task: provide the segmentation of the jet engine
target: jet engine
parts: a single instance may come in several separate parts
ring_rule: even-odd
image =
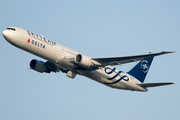
[[[45,72],[50,73],[50,70],[49,72],[44,62],[34,59],[32,60],[31,60],[30,64],[30,68],[36,71],[41,73]]]
[[[80,54],[78,54],[77,56],[76,54],[75,61],[78,65],[79,65],[83,67],[88,68],[92,67],[94,64],[90,58],[84,55]]]

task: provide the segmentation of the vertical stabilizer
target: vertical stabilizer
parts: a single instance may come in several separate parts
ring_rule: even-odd
[[[141,82],[143,83],[148,72],[151,64],[153,60],[154,57],[149,57],[151,58],[147,58],[139,62],[135,67],[131,69],[128,73],[129,74],[136,78],[137,79]]]

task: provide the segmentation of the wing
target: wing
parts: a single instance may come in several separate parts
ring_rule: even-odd
[[[153,53],[138,55],[128,56],[114,57],[98,58],[90,58],[93,60],[101,64],[99,65],[102,67],[109,65],[119,65],[127,63],[134,62],[145,59],[146,58],[155,56],[171,53],[175,53],[173,52],[167,52],[163,51],[158,53]]]
[[[165,51],[157,53],[153,53],[138,55],[128,56],[114,57],[98,58],[91,58],[93,62],[96,65],[90,68],[87,69],[91,71],[93,70],[98,69],[100,68],[98,67],[104,67],[108,65],[119,65],[131,62],[134,62],[145,59],[145,58],[161,55],[169,53],[174,53],[172,52],[163,52]],[[46,62],[45,63],[46,67],[47,65],[48,71],[49,72],[59,72],[59,71],[67,73],[68,72],[67,68],[65,71],[65,69],[61,69],[62,67],[55,63],[48,61]],[[67,56],[63,59],[65,59],[70,62],[76,64],[74,59],[76,58],[73,56]],[[82,66],[76,66],[78,67],[73,69],[77,69],[81,67],[82,69]]]
[[[52,72],[56,72],[55,73],[60,71],[64,73],[67,73],[67,70],[62,69],[58,66],[59,65],[52,62],[48,61],[46,62],[45,63],[45,64],[48,70],[48,73]]]

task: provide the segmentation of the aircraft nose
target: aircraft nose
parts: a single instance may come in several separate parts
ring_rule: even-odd
[[[4,37],[8,34],[7,31],[8,30],[4,30],[2,33]]]
[[[14,38],[14,33],[13,35],[12,31],[8,30],[4,30],[2,33],[3,37],[9,42],[12,41],[13,36]]]
[[[7,39],[10,34],[8,30],[4,30],[2,33],[5,39]]]

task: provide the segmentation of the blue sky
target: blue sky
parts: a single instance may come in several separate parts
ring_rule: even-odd
[[[167,120],[171,119],[178,120],[180,116],[179,105],[180,98],[179,79],[180,41],[180,15],[179,0],[135,0],[127,0],[129,1],[115,0],[110,1],[104,0],[87,1],[79,0],[70,0],[64,1],[58,0],[44,1],[30,0],[32,1],[16,0],[0,1],[0,16],[1,20],[0,29],[1,32],[9,26],[15,26],[24,28],[43,36],[91,57],[101,57],[145,54],[150,52],[171,51],[176,51],[176,53],[156,57],[153,62],[145,82],[164,82],[173,81],[175,85],[154,88],[150,88],[148,92],[135,92],[113,89],[81,76],[78,76],[74,79],[67,78],[65,74],[61,73],[41,74],[29,69],[29,62],[33,59],[45,60],[14,47],[5,40],[1,34],[0,38],[0,52],[1,56],[0,63],[0,119],[3,120],[53,120],[57,120],[61,119],[66,120],[99,120],[120,119],[127,120],[131,119],[136,120],[145,120],[160,119]],[[137,63],[131,63],[116,67],[126,72],[132,68]]]

